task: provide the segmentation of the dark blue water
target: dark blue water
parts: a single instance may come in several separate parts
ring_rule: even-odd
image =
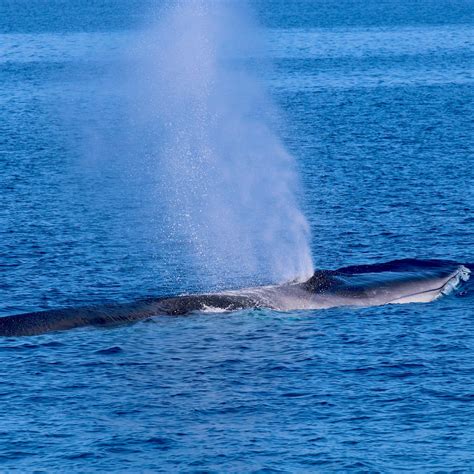
[[[89,328],[28,338],[4,338],[0,343],[0,470],[63,472],[145,471],[256,472],[378,471],[468,472],[474,469],[474,303],[472,285],[461,293],[424,304],[284,313],[259,310],[225,314],[201,314],[182,319],[162,318],[107,330]],[[311,227],[314,262],[321,269],[400,258],[437,258],[473,263],[472,66],[472,6],[469,1],[369,2],[291,1],[263,0],[255,3],[258,19],[265,29],[266,54],[273,67],[263,67],[264,81],[285,116],[277,131],[296,158],[302,181],[301,203]],[[120,140],[112,153],[104,149],[102,138],[118,124],[121,111],[116,89],[106,87],[116,70],[110,63],[151,13],[141,1],[1,1],[0,6],[0,316],[72,305],[86,305],[202,289],[201,277],[186,265],[186,248],[163,238],[156,216],[157,205],[141,174],[124,172],[117,164]]]

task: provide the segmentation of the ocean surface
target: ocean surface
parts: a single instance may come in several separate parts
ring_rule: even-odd
[[[473,472],[474,462],[474,292],[471,281],[462,291],[431,303],[282,313],[266,310],[197,314],[183,318],[162,317],[110,329],[87,328],[39,336],[0,339],[0,472]],[[474,262],[474,198],[472,70],[473,58],[473,6],[469,0],[301,1],[261,0],[252,2],[266,44],[250,62],[261,64],[262,81],[282,113],[276,131],[296,159],[301,181],[299,201],[311,226],[314,267],[326,269],[405,258],[447,259],[463,263]],[[120,126],[120,87],[114,88],[120,54],[159,10],[152,2],[99,0],[1,0],[0,5],[0,316],[67,306],[80,306],[209,289],[192,266],[186,246],[163,238],[158,203],[134,169],[127,173],[116,163],[123,143],[116,133],[113,153],[105,147],[103,137]]]

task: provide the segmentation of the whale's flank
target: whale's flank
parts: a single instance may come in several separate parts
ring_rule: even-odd
[[[437,260],[421,260],[407,259],[380,264],[347,267],[332,271],[317,271],[307,282],[230,291],[213,294],[189,295],[146,299],[127,304],[110,304],[92,307],[60,309],[0,317],[0,336],[29,336],[87,326],[109,326],[137,321],[160,315],[178,316],[200,311],[232,311],[249,308],[266,308],[283,311],[306,309],[321,309],[339,306],[378,306],[386,304],[419,303],[430,302],[459,288],[464,282],[468,281],[471,271],[468,267],[457,263]]]

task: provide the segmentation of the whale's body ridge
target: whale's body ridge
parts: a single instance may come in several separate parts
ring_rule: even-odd
[[[267,308],[280,311],[311,309],[323,309],[341,306],[365,307],[389,304],[422,303],[433,301],[458,289],[461,285],[469,280],[472,266],[460,264],[452,261],[404,259],[380,264],[360,265],[345,267],[335,270],[324,270],[316,271],[313,276],[303,283],[289,283],[284,285],[260,287],[206,294],[151,298],[124,304],[109,304],[91,307],[60,309],[0,317],[0,336],[25,336],[86,326],[96,326],[113,325],[141,320],[160,315],[178,316],[200,311],[207,312],[232,311],[251,308]]]

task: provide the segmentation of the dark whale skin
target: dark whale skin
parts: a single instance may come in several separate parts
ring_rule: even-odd
[[[48,332],[66,330],[86,326],[109,326],[137,321],[158,315],[181,316],[197,311],[209,306],[225,309],[231,311],[259,306],[256,301],[248,297],[217,295],[186,295],[177,297],[141,300],[136,302],[123,304],[110,304],[93,307],[67,308],[20,314],[0,318],[0,336],[28,336],[42,334]]]
[[[294,283],[278,286],[254,288],[213,294],[191,295],[144,299],[135,302],[120,304],[107,304],[99,306],[58,309],[0,317],[0,336],[8,337],[37,335],[49,332],[66,330],[86,326],[112,326],[145,319],[160,315],[181,316],[211,308],[223,311],[232,311],[251,308],[268,308],[278,310],[305,309],[314,309],[338,306],[372,306],[391,303],[431,301],[469,278],[470,270],[464,266],[452,261],[406,259],[379,264],[350,266],[334,270],[326,270],[316,271],[313,276],[303,283]]]

